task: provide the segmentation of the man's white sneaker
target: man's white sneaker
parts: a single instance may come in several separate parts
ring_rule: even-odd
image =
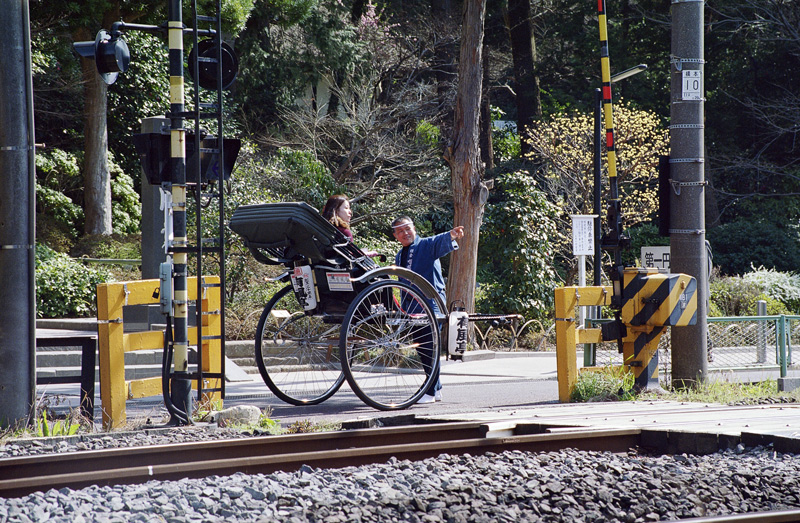
[[[434,400],[438,402],[442,401],[442,394],[441,390],[437,390],[434,397],[436,399]]]
[[[435,402],[436,401],[435,396],[431,395],[423,395],[417,402],[417,404],[430,404]]]

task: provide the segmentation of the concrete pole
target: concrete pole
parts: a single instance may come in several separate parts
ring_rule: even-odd
[[[35,214],[35,182],[33,104],[28,4],[27,0],[0,2],[3,12],[4,29],[0,34],[0,142],[0,261],[0,301],[3,305],[3,311],[0,315],[0,426],[7,428],[27,421],[32,413],[35,396]]]
[[[672,328],[672,384],[676,387],[692,387],[705,380],[708,372],[707,353],[708,272],[706,255],[704,203],[705,180],[704,171],[704,0],[672,0],[672,38],[670,147],[671,205],[670,241],[671,251],[671,272],[692,275],[697,281],[697,325]]]

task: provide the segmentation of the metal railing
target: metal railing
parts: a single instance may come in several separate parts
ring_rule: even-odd
[[[787,371],[793,364],[793,349],[800,346],[800,315],[766,315],[764,316],[716,317],[708,317],[708,372],[759,370],[779,370],[781,377],[786,377]],[[616,342],[605,342],[595,345],[594,365],[601,366],[622,364]],[[671,373],[671,329],[667,328],[662,335],[659,344],[659,369],[663,378]],[[593,320],[598,324],[603,321]]]

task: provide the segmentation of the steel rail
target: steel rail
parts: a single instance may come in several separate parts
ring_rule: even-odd
[[[137,484],[152,480],[173,480],[232,474],[239,472],[250,474],[297,470],[304,465],[321,468],[337,468],[384,462],[390,458],[419,460],[445,453],[457,454],[462,453],[480,454],[510,450],[555,451],[571,448],[583,450],[626,452],[640,443],[641,429],[561,430],[557,433],[532,433],[540,429],[533,424],[515,426],[511,423],[488,423],[468,422],[378,429],[360,429],[343,432],[258,437],[242,439],[80,452],[0,459],[0,497],[16,497],[53,488]]]
[[[756,512],[739,514],[735,514],[716,516],[709,516],[676,520],[669,523],[763,523],[774,523],[795,522],[800,521],[800,510],[782,510],[780,511]]]

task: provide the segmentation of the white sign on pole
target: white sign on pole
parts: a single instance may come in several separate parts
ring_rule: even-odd
[[[577,256],[586,255],[593,255],[595,246],[594,229],[594,220],[598,215],[571,215],[572,220],[573,238],[573,255]]]
[[[641,262],[644,268],[655,268],[670,271],[670,246],[643,246],[641,249]]]
[[[682,70],[682,100],[691,100],[698,101],[702,100],[702,71],[698,70]]]

